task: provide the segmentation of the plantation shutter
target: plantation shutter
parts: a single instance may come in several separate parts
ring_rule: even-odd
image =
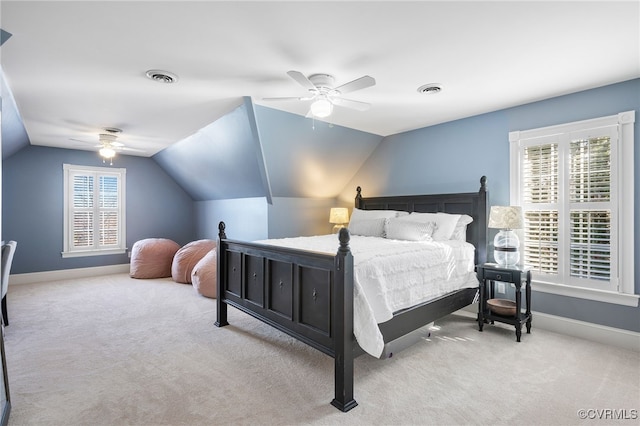
[[[73,248],[91,248],[94,244],[94,176],[85,174],[75,173],[72,176],[72,186],[73,190],[72,199],[72,207],[71,212],[72,222]]]
[[[558,142],[551,142],[526,146],[523,150],[522,166],[523,174],[523,196],[522,200],[525,224],[524,231],[524,262],[538,272],[546,274],[558,274],[558,235],[559,231],[558,214],[559,175]]]
[[[119,242],[119,235],[120,219],[119,215],[118,176],[100,176],[99,204],[100,220],[99,226],[100,238],[100,246],[118,246]]]
[[[519,153],[520,186],[519,190],[524,219],[523,244],[523,260],[539,277],[551,282],[608,290],[617,290],[617,261],[613,247],[617,247],[617,221],[615,193],[616,181],[615,177],[617,126],[604,126],[598,128],[541,136],[521,141]]]
[[[115,169],[95,167],[74,166],[65,164],[65,235],[63,256],[73,256],[99,254],[124,253],[126,249],[124,222],[124,187],[125,169]]]
[[[521,242],[521,258],[524,264],[532,269],[532,282],[539,291],[567,296],[637,307],[639,298],[636,288],[636,258],[634,234],[636,213],[634,195],[637,190],[634,164],[636,139],[634,132],[636,111],[631,110],[613,115],[525,130],[509,131],[510,153],[510,204],[522,206],[524,221]]]
[[[573,135],[569,143],[569,192],[568,196],[569,222],[569,275],[574,279],[610,281],[612,276],[612,228],[615,224],[612,209],[612,136],[615,136],[615,128],[606,128],[591,132],[585,136]]]

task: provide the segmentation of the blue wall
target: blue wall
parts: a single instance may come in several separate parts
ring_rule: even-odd
[[[256,121],[273,197],[322,198],[335,198],[376,148],[382,140],[381,136],[331,124],[326,122],[311,119],[260,106],[255,106]]]
[[[95,152],[71,150],[34,146],[28,146],[3,161],[2,218],[2,235],[5,240],[15,240],[19,243],[12,267],[13,274],[120,264],[129,263],[127,254],[63,259],[61,253],[63,246],[63,163],[93,166],[105,166]],[[194,213],[193,201],[154,161],[148,158],[119,155],[114,160],[114,167],[126,168],[127,246],[130,250],[134,242],[142,238],[159,237],[172,239],[182,245],[195,238]]]
[[[508,132],[505,132],[506,120],[502,113],[492,113],[446,123],[386,137],[364,165],[339,195],[342,200],[352,202],[356,187],[361,185],[363,196],[388,195],[402,195],[457,192],[471,192],[479,190],[481,176],[487,176],[492,199],[508,199],[509,158],[508,149]]]
[[[340,194],[341,201],[350,202],[353,198],[353,188],[360,185],[365,196],[444,192],[475,191],[479,188],[479,176],[487,175],[491,205],[509,204],[509,150],[508,133],[517,130],[524,130],[611,115],[630,110],[636,110],[635,135],[635,230],[635,293],[640,294],[640,183],[640,148],[638,144],[640,137],[640,78],[625,82],[507,109],[387,137]],[[640,309],[538,292],[533,293],[534,310],[564,317],[640,332]]]
[[[263,158],[255,124],[252,106],[248,97],[244,103],[227,114],[188,137],[175,143],[153,156],[154,160],[183,188],[197,201],[216,200],[270,196],[264,169]]]
[[[219,200],[199,201],[195,203],[195,218],[197,239],[216,239],[218,235],[218,225],[220,221],[225,221],[227,238],[249,241],[268,238],[268,205],[265,197],[257,197],[253,198],[241,198],[225,200]]]
[[[333,225],[329,223],[329,217],[330,209],[337,206],[335,198],[323,199],[319,198],[274,197],[273,202],[268,209],[268,238],[275,238],[318,235],[331,233]],[[336,237],[336,252],[338,248],[338,241]]]
[[[270,205],[264,197],[236,199],[201,201],[195,202],[197,238],[216,239],[218,234],[218,223],[224,220],[226,227],[227,238],[250,241],[271,238],[278,238],[326,234],[330,233],[333,225],[328,222],[330,208],[336,206],[336,199],[274,197]],[[336,239],[336,251],[339,246]]]

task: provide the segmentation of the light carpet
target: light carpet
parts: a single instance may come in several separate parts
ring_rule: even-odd
[[[516,344],[513,327],[501,324],[487,325],[481,334],[473,317],[453,314],[437,322],[431,336],[385,361],[363,355],[355,360],[355,397],[360,405],[344,414],[328,404],[333,397],[333,359],[230,307],[228,327],[215,328],[215,300],[199,296],[190,285],[178,284],[169,279],[135,280],[122,273],[103,277],[11,286],[8,297],[10,325],[4,329],[12,407],[9,425],[332,425],[337,424],[362,425],[591,424],[604,417],[602,424],[629,424],[640,407],[640,353],[534,328]],[[580,419],[579,410],[589,410],[587,420]]]

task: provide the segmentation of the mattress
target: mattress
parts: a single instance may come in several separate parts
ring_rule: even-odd
[[[461,289],[479,287],[474,268],[474,246],[466,242],[460,241],[423,242],[392,240],[383,238],[352,235],[349,244],[354,260],[354,333],[360,347],[372,356],[380,358],[384,350],[384,340],[377,324],[390,320],[396,312]],[[319,252],[335,255],[339,245],[337,234],[316,236],[275,239],[255,241],[259,243]]]

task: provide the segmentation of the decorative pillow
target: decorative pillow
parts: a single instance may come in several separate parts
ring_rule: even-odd
[[[171,275],[174,281],[181,283],[192,284],[191,277],[192,271],[195,266],[208,252],[216,247],[216,241],[212,240],[204,239],[191,242],[179,249],[174,256],[171,268]]]
[[[382,218],[377,219],[372,219],[358,220],[354,222],[353,219],[349,224],[348,229],[351,234],[356,235],[378,237],[385,237],[385,221],[388,219]]]
[[[365,210],[354,208],[352,212],[348,228],[351,233],[355,235],[375,236],[384,237],[384,222],[380,225],[380,222],[374,222],[362,223],[360,222],[392,218],[404,215],[408,215],[408,212],[391,210]],[[381,231],[378,230],[378,226],[383,226]]]
[[[150,238],[141,240],[135,242],[131,250],[130,269],[130,277],[140,279],[164,278],[171,276],[171,267],[174,256],[180,248],[179,244],[169,239],[159,238]]]
[[[395,218],[387,219],[386,226],[386,238],[391,239],[413,241],[432,241],[432,235],[435,229],[436,225],[434,222],[418,222],[410,220],[407,220],[403,217],[399,218]]]
[[[407,212],[391,210],[365,210],[354,208],[351,215],[351,221],[368,220],[373,219],[388,218],[399,217],[397,216],[409,214]]]
[[[461,215],[456,214],[438,213],[423,213],[415,212],[406,217],[407,219],[419,222],[435,222],[436,227],[432,236],[433,240],[438,241],[445,241],[450,240]]]
[[[461,216],[456,225],[454,231],[452,235],[451,240],[462,241],[466,241],[467,226],[473,221],[472,217],[468,215],[461,215]]]
[[[201,295],[210,298],[216,298],[217,288],[217,265],[216,250],[214,249],[206,254],[194,267],[191,274],[191,279],[194,289]]]

